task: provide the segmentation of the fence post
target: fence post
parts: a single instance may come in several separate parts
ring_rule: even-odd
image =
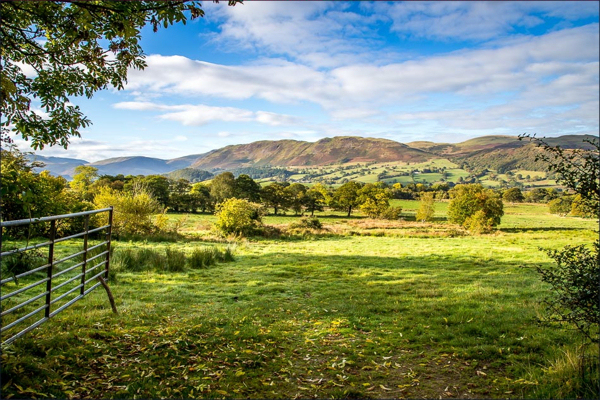
[[[112,236],[113,216],[114,209],[113,206],[110,206],[109,215],[107,235],[107,253],[106,257],[105,274],[105,279],[108,280],[110,264],[111,241]]]
[[[84,237],[83,250],[84,251],[83,256],[82,272],[80,293],[82,297],[85,292],[86,270],[87,265],[88,245],[89,220],[89,215],[86,215],[85,220],[84,227],[85,233]]]
[[[48,254],[48,263],[47,276],[48,280],[46,286],[46,301],[45,318],[49,318],[50,316],[51,295],[52,285],[52,279],[54,260],[54,243],[56,236],[56,220],[52,220],[50,224],[50,240]]]

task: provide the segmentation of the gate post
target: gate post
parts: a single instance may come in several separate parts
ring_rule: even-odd
[[[84,228],[85,232],[84,238],[83,249],[84,253],[83,254],[82,275],[81,280],[81,286],[80,293],[82,297],[85,293],[86,270],[87,266],[88,244],[89,221],[89,215],[86,215]]]
[[[45,318],[50,318],[51,293],[52,287],[52,279],[54,260],[54,244],[56,236],[56,220],[50,220],[50,240],[48,254],[47,282],[46,287],[46,301]]]

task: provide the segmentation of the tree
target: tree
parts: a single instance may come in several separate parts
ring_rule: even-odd
[[[344,184],[337,189],[334,193],[332,199],[332,203],[335,208],[347,211],[347,216],[350,217],[352,210],[360,205],[359,192],[363,185],[355,181],[351,181]]]
[[[448,217],[450,222],[459,224],[467,229],[482,232],[489,231],[493,227],[500,223],[503,213],[503,204],[499,195],[491,189],[484,189],[482,185],[478,184],[464,184],[455,186],[449,193],[451,198],[448,208]]]
[[[140,180],[141,184],[145,186],[150,194],[160,203],[163,208],[165,208],[169,205],[170,189],[170,184],[169,179],[163,176],[157,175],[149,175],[144,177]]]
[[[266,207],[270,207],[274,209],[274,214],[277,215],[279,210],[283,209],[284,210],[288,208],[290,203],[290,198],[289,194],[286,190],[286,186],[280,183],[275,182],[266,186],[261,189],[261,199],[263,203]]]
[[[552,200],[548,203],[550,213],[565,216],[571,212],[573,200],[574,196],[570,196],[566,195]]]
[[[555,174],[557,182],[565,186],[581,196],[582,201],[587,203],[589,207],[596,210],[598,217],[600,215],[600,141],[596,138],[584,140],[584,148],[568,149],[564,149],[559,146],[551,146],[542,138],[537,138],[526,134],[520,136],[520,140],[527,138],[543,150],[536,156],[535,160],[547,163],[549,171]]]
[[[361,211],[371,218],[376,218],[383,214],[388,207],[389,209],[389,200],[391,196],[390,191],[382,187],[381,183],[375,184],[370,183],[365,185],[358,191],[359,195],[359,199],[358,200]]]
[[[323,211],[325,206],[331,198],[329,191],[323,184],[317,183],[307,190],[305,195],[303,199],[303,203],[305,210],[311,213],[311,216],[314,216],[314,211]]]
[[[210,188],[211,194],[217,204],[222,202],[230,198],[235,197],[236,191],[236,182],[233,173],[229,172],[223,172],[215,177],[211,182]]]
[[[202,17],[204,13],[199,2],[192,1],[10,1],[0,3],[0,50],[2,74],[0,82],[2,119],[1,124],[1,141],[11,141],[8,135],[11,128],[26,140],[30,140],[32,148],[41,149],[45,146],[58,144],[66,148],[71,137],[80,137],[79,129],[89,126],[91,122],[74,103],[76,97],[83,96],[91,98],[96,91],[111,87],[121,90],[126,82],[128,69],[142,69],[146,66],[143,50],[139,43],[141,29],[150,23],[156,33],[160,26],[166,28],[172,24]],[[34,98],[48,118],[44,118],[31,107]],[[27,68],[36,72],[31,75],[25,74]],[[237,1],[230,1],[229,5],[235,5]]]
[[[214,210],[214,204],[213,200],[210,195],[210,188],[206,185],[202,183],[197,183],[192,186],[190,193],[196,196],[196,200],[199,208],[203,213],[209,210]]]
[[[14,220],[35,217],[42,217],[50,215],[64,214],[88,210],[92,208],[90,203],[84,201],[72,191],[64,178],[52,176],[47,170],[40,173],[34,172],[34,168],[41,168],[44,164],[29,161],[25,155],[12,145],[6,149],[2,149],[0,158],[1,162],[0,184],[2,195],[0,199],[1,220]],[[82,228],[82,221],[73,219],[58,227],[61,234],[71,232],[75,225],[79,224],[78,229]],[[26,229],[32,229],[31,234],[43,233],[44,224],[35,224]],[[12,233],[22,233],[22,228],[12,229]]]
[[[234,197],[241,199],[246,199],[252,202],[258,202],[260,199],[260,185],[253,180],[249,175],[245,174],[240,174],[235,180]]]
[[[520,202],[522,202],[525,198],[523,194],[519,188],[514,187],[509,189],[504,192],[502,196],[503,200],[507,201],[511,203]]]
[[[289,207],[294,211],[296,215],[301,214],[303,206],[305,200],[304,200],[307,190],[306,186],[299,183],[293,183],[285,188],[285,189],[289,203]]]
[[[94,196],[92,189],[92,185],[98,176],[98,169],[94,167],[84,165],[80,165],[75,168],[75,174],[72,181],[70,183],[70,187],[85,200],[92,201]]]
[[[421,194],[420,199],[420,205],[417,211],[416,216],[416,221],[427,222],[433,221],[434,215],[435,214],[434,205],[435,201],[433,192],[426,192]]]

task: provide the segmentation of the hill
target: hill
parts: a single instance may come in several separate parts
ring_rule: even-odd
[[[292,140],[270,141],[262,141],[241,145],[233,145],[205,154],[194,163],[191,167],[208,170],[215,169],[232,169],[248,167],[275,166],[283,167],[294,166],[316,166],[363,162],[409,161],[414,162],[421,162],[437,157],[428,152],[405,145],[391,140],[354,137],[335,137],[322,139],[314,143]]]
[[[190,166],[190,162],[185,157],[180,159],[167,160],[155,158],[137,156],[135,157],[120,157],[103,160],[89,164],[90,165],[97,168],[100,175],[104,174],[113,175],[121,174],[126,175],[147,175],[168,173],[175,170],[185,168]]]
[[[57,157],[49,157],[38,155],[32,155],[28,158],[32,161],[38,161],[44,163],[44,167],[35,169],[36,172],[39,172],[43,170],[48,170],[52,175],[64,177],[71,180],[74,168],[80,165],[85,165],[89,163],[88,161],[80,159]]]
[[[459,165],[465,164],[474,169],[492,169],[501,173],[510,170],[524,169],[534,171],[545,171],[546,165],[534,162],[535,155],[539,152],[535,145],[526,140],[520,142],[516,136],[497,136],[480,137],[459,143],[436,143],[429,141],[421,141],[404,144],[386,139],[351,137],[336,137],[322,139],[316,142],[309,142],[293,140],[259,141],[247,144],[231,145],[202,154],[195,154],[168,160],[148,157],[122,157],[107,159],[89,164],[85,160],[51,157],[35,156],[37,160],[44,162],[52,174],[71,178],[75,166],[87,164],[98,168],[100,174],[129,175],[169,174],[182,169],[190,168],[216,173],[223,171],[235,171],[261,177],[272,169],[281,173],[280,168],[297,167],[314,167],[362,163],[407,162],[413,164],[438,159],[448,159]],[[547,143],[565,148],[590,148],[582,141],[593,136],[577,135],[570,135],[547,139]],[[193,176],[197,179],[205,179],[188,171],[176,172],[173,176]]]

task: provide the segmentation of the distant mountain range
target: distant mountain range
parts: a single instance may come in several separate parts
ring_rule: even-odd
[[[420,162],[438,158],[446,158],[458,163],[468,163],[471,167],[495,169],[501,172],[514,169],[543,170],[545,165],[534,162],[535,155],[540,151],[536,146],[526,140],[520,142],[516,136],[485,136],[454,144],[420,141],[404,144],[386,139],[351,137],[338,137],[322,139],[316,142],[309,142],[292,140],[262,141],[238,145],[231,145],[202,154],[193,155],[167,160],[140,156],[112,158],[91,163],[84,160],[34,155],[35,159],[46,164],[45,168],[53,174],[71,178],[77,165],[90,165],[98,168],[100,174],[119,175],[135,175],[168,174],[175,176],[182,175],[172,172],[188,168],[213,172],[253,167],[272,167],[315,166],[364,162],[391,162],[395,161]],[[588,135],[570,135],[546,139],[549,144],[558,145],[564,148],[590,148],[582,140],[594,138]]]

